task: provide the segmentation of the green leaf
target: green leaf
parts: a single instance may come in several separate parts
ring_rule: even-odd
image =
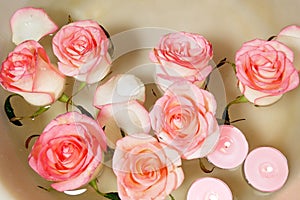
[[[175,200],[175,199],[170,193],[169,196],[171,200]]]
[[[109,40],[109,43],[108,52],[111,58],[113,57],[114,53],[114,46],[111,39],[109,32],[101,25],[99,23],[99,25],[104,32],[106,36]]]
[[[234,100],[232,104],[245,103],[249,102],[248,101],[248,100],[244,95],[240,95],[242,96],[239,96]]]
[[[278,36],[272,36],[268,38],[267,41],[270,41],[276,38]]]
[[[73,105],[79,110],[80,110],[81,113],[93,119],[94,119],[93,115],[83,107],[80,105]]]
[[[4,107],[5,111],[5,112],[11,123],[12,123],[17,126],[21,126],[23,125],[20,120],[24,119],[25,118],[29,118],[33,119],[43,113],[47,111],[51,106],[52,105],[48,105],[41,107],[31,115],[29,116],[25,116],[17,117],[14,112],[14,110],[11,104],[10,99],[14,96],[18,96],[23,97],[17,94],[11,94],[13,95],[9,95],[5,101]]]
[[[93,179],[95,180],[92,180],[89,184],[96,192],[102,196],[108,198],[106,199],[117,200],[121,200],[117,192],[113,192],[105,193],[101,192],[98,188],[97,181],[97,179]]]
[[[20,96],[17,94],[11,94],[13,95],[9,95],[6,99],[4,105],[4,109],[7,116],[11,123],[12,123],[17,126],[22,126],[23,124],[21,122],[16,116],[14,112],[14,108],[13,110],[10,100],[13,96]]]
[[[222,119],[224,123],[222,124],[229,125],[230,125],[229,108],[229,106],[226,106],[224,110],[222,115]]]
[[[105,193],[104,196],[105,197],[112,200],[121,200],[117,192],[108,192],[110,193]]]
[[[218,68],[224,65],[225,63],[226,65],[227,59],[228,58],[224,58],[220,61],[219,62],[216,66],[215,68]]]
[[[72,16],[70,15],[68,15],[68,23],[67,21],[68,24],[73,22]]]
[[[38,185],[37,187],[46,191],[49,192],[53,189],[52,188],[48,188]]]
[[[121,129],[120,128],[121,136],[124,137],[126,136],[126,133]]]

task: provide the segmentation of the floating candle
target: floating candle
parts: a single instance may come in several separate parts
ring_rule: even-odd
[[[223,125],[221,126],[220,127],[220,138],[218,143],[214,151],[207,156],[208,159],[211,163],[220,168],[227,169],[232,169],[240,165],[245,159],[248,153],[248,143],[243,133],[237,128],[233,126],[229,125]]]
[[[257,148],[250,152],[245,161],[244,166],[244,171],[245,177],[250,185],[251,185],[258,190],[265,192],[273,192],[280,189],[286,181],[288,176],[288,165],[286,157],[278,150],[274,148],[270,147],[261,147]]]
[[[209,177],[205,177],[197,180],[193,183],[188,191],[187,198],[187,200],[232,200],[232,194],[230,189],[227,184],[220,180],[220,179]]]

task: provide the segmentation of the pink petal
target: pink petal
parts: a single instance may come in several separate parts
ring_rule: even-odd
[[[79,188],[87,184],[98,175],[102,168],[102,164],[96,159],[94,159],[87,169],[85,171],[75,178],[64,181],[59,182],[51,184],[51,187],[58,191],[63,192],[63,191],[74,190]]]
[[[212,113],[207,113],[206,116],[208,122],[211,127],[210,135],[207,136],[201,146],[195,151],[193,151],[193,153],[186,152],[183,156],[188,160],[193,159],[204,157],[211,153],[218,143],[220,135],[219,127],[217,122]]]
[[[290,75],[290,79],[289,84],[287,90],[288,91],[289,91],[297,87],[298,87],[299,83],[299,74],[295,71]]]
[[[168,175],[167,179],[167,183],[165,187],[166,187],[165,190],[167,194],[169,194],[173,191],[177,189],[183,182],[184,178],[184,174],[182,168],[181,168],[177,167],[179,168],[174,169],[174,171]]]
[[[162,143],[161,144],[161,145],[163,148],[164,153],[169,160],[165,162],[168,167],[170,167],[174,165],[176,167],[180,167],[182,164],[181,158],[178,151],[172,148],[171,148],[166,145]]]
[[[18,10],[14,13],[12,17],[10,22],[13,36],[12,37],[12,41],[17,45],[26,40],[35,40],[37,41],[47,34],[50,34],[54,32],[58,29],[57,25],[52,21],[44,10],[30,7],[26,7]]]
[[[199,88],[195,85],[187,81],[183,80],[182,81],[178,81],[173,84],[169,87],[165,93],[165,95],[176,96],[181,96],[186,97],[195,101],[198,105],[203,106],[209,111],[213,113],[214,115],[216,112],[217,104],[213,94],[205,90]]]
[[[74,111],[73,112],[69,112],[62,114],[58,116],[53,120],[45,127],[44,132],[49,131],[52,127],[63,124],[81,123],[83,124],[88,128],[90,133],[94,135],[93,136],[97,138],[97,139],[100,143],[102,150],[106,150],[106,137],[104,132],[99,125],[95,120],[87,116]]]
[[[100,108],[105,105],[107,104],[118,103],[127,102],[131,100],[137,100],[142,103],[145,101],[145,87],[142,81],[135,76],[130,74],[120,74],[113,77],[105,83],[97,87],[94,98],[94,106],[98,108]]]

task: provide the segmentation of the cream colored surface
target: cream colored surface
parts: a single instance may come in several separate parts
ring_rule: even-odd
[[[4,59],[9,51],[13,49],[13,45],[10,41],[9,19],[17,8],[25,6],[35,6],[44,8],[55,21],[62,25],[66,23],[68,14],[72,16],[74,20],[81,19],[95,19],[101,24],[113,35],[132,28],[145,27],[160,27],[199,33],[205,36],[213,45],[215,63],[226,56],[228,60],[233,61],[235,52],[244,42],[257,38],[266,39],[279,32],[281,28],[291,24],[300,24],[299,12],[300,1],[294,0],[222,0],[192,0],[188,1],[176,0],[68,0],[59,1],[55,0],[40,1],[0,0],[0,20],[1,24],[0,37],[0,60]],[[300,160],[299,156],[300,150],[299,111],[300,87],[286,95],[277,103],[268,107],[255,107],[251,104],[233,105],[230,111],[232,119],[246,118],[247,120],[234,124],[243,131],[250,145],[250,150],[259,146],[273,146],[282,151],[288,159],[290,168],[289,178],[286,184],[280,191],[269,194],[264,194],[256,191],[248,185],[243,176],[241,167],[231,171],[218,169],[208,176],[218,177],[227,183],[231,189],[236,200],[264,200],[299,199],[297,193],[300,187]],[[13,200],[27,200],[36,199],[51,200],[68,199],[73,200],[92,199],[102,199],[91,190],[81,196],[71,197],[53,191],[49,192],[39,189],[37,185],[48,186],[47,182],[43,180],[30,169],[27,163],[27,156],[29,152],[24,146],[24,141],[29,135],[39,133],[50,119],[54,118],[59,111],[63,111],[64,105],[58,103],[48,112],[34,121],[24,121],[24,127],[15,127],[7,122],[3,109],[1,109],[0,122],[0,199]],[[173,193],[176,200],[185,200],[187,190],[194,180],[207,175],[202,172],[196,159],[195,161],[184,161],[183,166],[186,178],[183,185]],[[230,66],[223,66],[221,71],[226,89],[228,102],[239,95],[234,76]],[[106,167],[100,177],[100,187],[102,191],[116,191],[115,178],[111,169]],[[143,62],[139,56],[147,57],[141,52],[136,53],[117,60],[113,67],[118,64],[119,69],[128,65],[135,65]],[[16,108],[18,115],[31,113],[34,109],[16,98],[13,105],[23,105]],[[8,93],[1,89],[0,103],[1,107]]]

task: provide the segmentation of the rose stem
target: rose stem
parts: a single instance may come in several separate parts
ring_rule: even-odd
[[[99,191],[97,183],[97,179],[93,179],[95,180],[92,180],[89,184],[96,192],[102,196],[112,200],[121,200],[120,197],[119,197],[117,192],[114,192],[104,193],[100,191]]]
[[[10,99],[15,96],[23,97],[17,94],[13,94],[8,96],[5,102],[4,107],[6,114],[10,121],[11,122],[16,125],[18,126],[22,126],[22,123],[19,121],[22,120],[25,118],[29,118],[33,120],[38,116],[43,113],[47,111],[49,109],[51,105],[42,106],[36,111],[31,115],[29,116],[16,116],[14,112],[14,110],[10,102]]]
[[[227,105],[224,110],[222,115],[222,119],[225,121],[224,124],[229,125],[230,123],[229,111],[229,107],[234,104],[245,103],[249,102],[248,101],[245,97],[246,96],[242,95],[237,97],[235,98],[237,99],[235,99],[229,103]]]

